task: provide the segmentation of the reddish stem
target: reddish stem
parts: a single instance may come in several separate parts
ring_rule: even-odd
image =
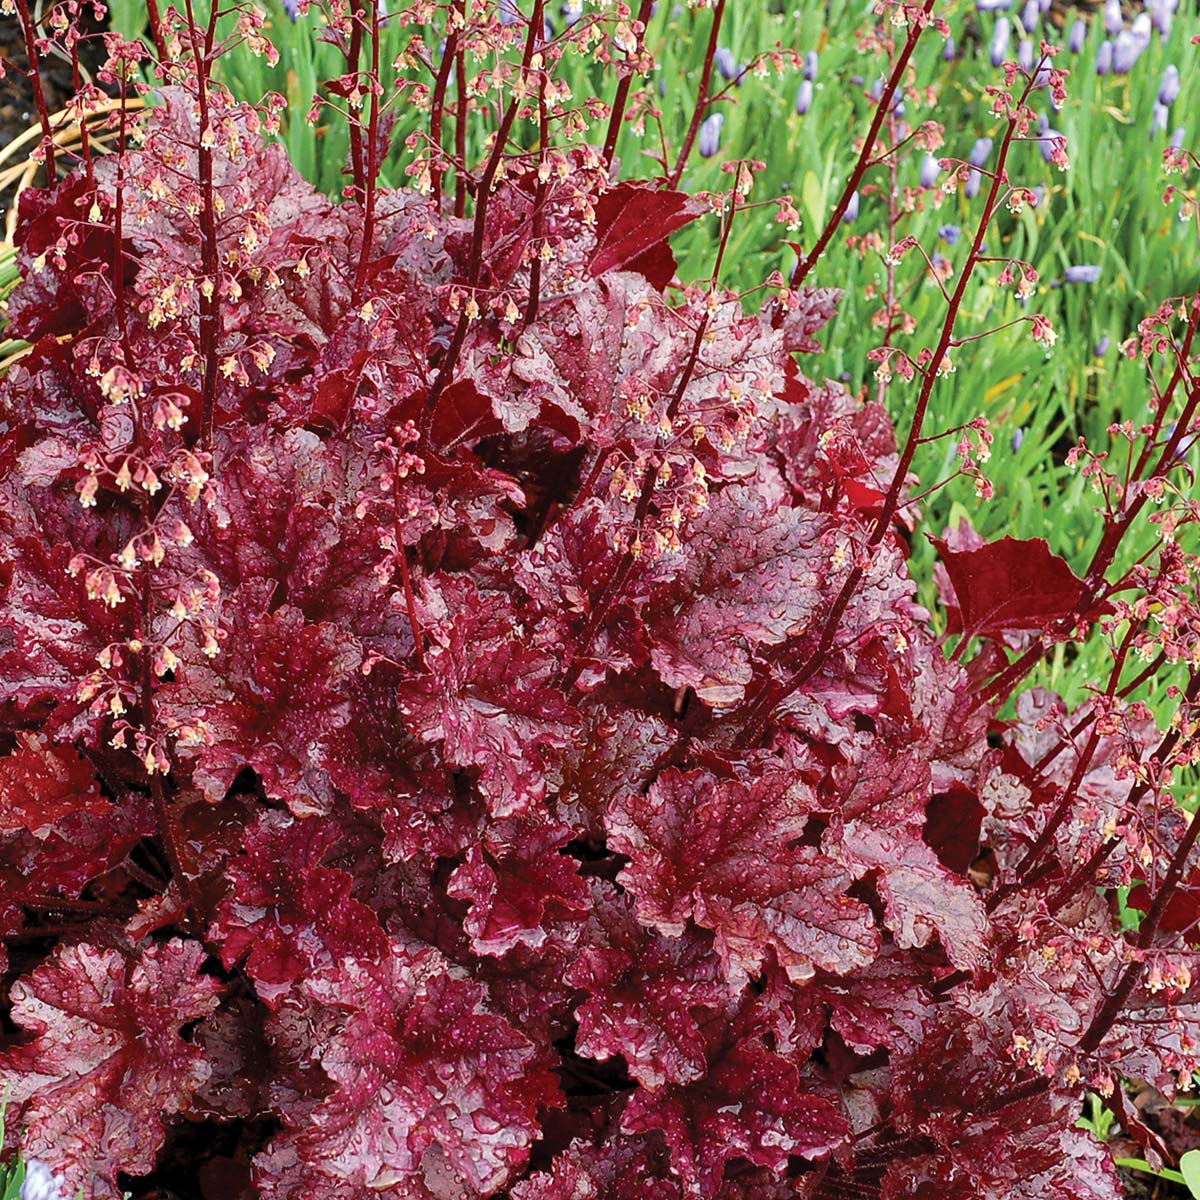
[[[632,83],[633,71],[632,65],[629,70],[621,76],[615,93],[603,150],[603,155],[606,168],[611,168]],[[645,34],[653,6],[653,0],[641,0],[637,20],[641,27],[641,33],[639,37],[639,50],[643,47]]]
[[[856,165],[828,222],[812,249],[802,263],[798,264],[791,281],[793,286],[801,286],[820,259],[841,221],[871,162],[875,144],[884,123],[891,111],[894,98],[916,46],[926,27],[923,22],[914,22],[902,51],[883,90]],[[926,0],[923,11],[927,17],[934,8],[935,0]]]
[[[725,7],[725,0],[718,0],[715,10],[700,81],[700,88],[695,109],[675,168],[670,178],[670,187],[677,188],[689,157],[708,104],[708,92],[719,35]]]
[[[53,141],[53,134],[38,65],[37,35],[27,0],[17,0],[17,7],[26,46],[28,61],[27,77],[31,83],[35,103],[43,133],[43,145],[48,185],[53,186],[56,181],[56,160]]]

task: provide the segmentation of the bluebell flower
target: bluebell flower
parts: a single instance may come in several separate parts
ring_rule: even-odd
[[[868,96],[877,102],[881,99],[885,81],[881,78],[877,78],[868,89]]]
[[[968,198],[973,198],[977,196],[981,188],[982,178],[980,170],[973,168],[969,171],[968,176],[964,189],[965,193]]]
[[[725,118],[723,113],[718,112],[710,115],[702,122],[699,131],[698,145],[701,156],[707,158],[716,155],[720,150],[721,131]]]
[[[1071,27],[1068,38],[1068,48],[1071,53],[1076,54],[1080,53],[1086,43],[1087,33],[1087,24],[1081,19],[1076,19]]]
[[[848,203],[842,219],[844,223],[850,223],[856,221],[859,215],[860,205],[860,197],[859,193],[856,189],[852,194]]]
[[[1153,107],[1150,137],[1166,132],[1168,125],[1170,114],[1168,107],[1160,102],[1156,102]]]
[[[1143,11],[1136,16],[1131,26],[1130,32],[1139,46],[1139,52],[1143,51],[1148,48],[1151,40],[1153,27],[1151,17],[1147,12]]]
[[[1038,0],[1027,0],[1021,16],[1021,23],[1023,28],[1027,34],[1031,33],[1037,28],[1040,12]]]
[[[24,1179],[19,1194],[19,1200],[63,1200],[66,1183],[50,1169],[48,1165],[38,1159],[31,1159],[26,1162]]]
[[[1172,27],[1173,19],[1177,6],[1177,0],[1149,0],[1148,9],[1153,24],[1164,40],[1169,36]]]
[[[1160,104],[1168,107],[1177,99],[1181,89],[1181,81],[1178,69],[1175,65],[1171,64],[1165,68],[1160,86],[1158,98]]]
[[[1104,358],[1110,347],[1111,342],[1109,337],[1106,335],[1099,340],[1095,349],[1095,358]]]
[[[948,245],[952,246],[957,244],[961,237],[962,231],[960,226],[951,224],[947,224],[939,227],[938,234]]]
[[[1032,191],[1032,198],[1030,201],[1031,207],[1035,208],[1039,207],[1044,198],[1046,189],[1045,184],[1039,182]]]
[[[948,62],[953,61],[956,55],[956,44],[953,36],[946,38],[943,51],[943,59]]]
[[[1033,71],[1033,61],[1034,47],[1031,39],[1025,38],[1020,40],[1018,47],[1017,61],[1022,70],[1028,73]]]
[[[1130,31],[1122,30],[1115,39],[1112,55],[1112,69],[1115,74],[1128,74],[1142,53],[1143,47]]]
[[[1069,284],[1090,284],[1098,282],[1101,274],[1101,269],[1099,265],[1089,264],[1081,264],[1067,267],[1064,274],[1065,282]]]
[[[560,7],[560,14],[563,18],[567,27],[570,27],[583,18],[583,0],[565,0]]]
[[[1122,30],[1124,23],[1120,0],[1105,0],[1103,12],[1103,19],[1105,31],[1112,38]]]
[[[282,6],[293,24],[298,20],[299,12],[300,0],[282,0]]]
[[[1106,40],[1100,46],[1097,54],[1096,67],[1096,71],[1097,75],[1104,76],[1108,74],[1111,69],[1113,56],[1113,42]]]
[[[977,0],[976,6],[978,11],[984,12],[1001,11],[1005,11],[1011,8],[1012,4],[1012,0]]]
[[[1186,133],[1185,128],[1181,126],[1175,129],[1170,138],[1169,145],[1176,150],[1182,148],[1186,137]]]
[[[1015,455],[1020,449],[1024,440],[1026,431],[1024,427],[1020,427],[1013,433],[1011,441],[1012,450]]]
[[[797,114],[802,116],[808,113],[812,105],[814,90],[812,82],[807,78],[802,80],[798,88],[795,107]]]
[[[735,57],[730,49],[726,47],[719,47],[716,51],[714,60],[718,71],[725,80],[732,81],[738,78],[740,73],[738,64]]]
[[[920,180],[921,186],[926,188],[933,187],[936,183],[941,170],[938,157],[927,153],[923,158],[920,173]]]
[[[1011,31],[1011,25],[1009,19],[1004,16],[999,16],[996,21],[990,46],[990,59],[993,66],[999,67],[1005,59],[1008,49]]]
[[[993,142],[990,137],[984,136],[977,139],[973,145],[968,160],[971,167],[981,168],[986,165],[993,148]]]
[[[818,72],[818,55],[816,51],[810,51],[805,54],[803,73],[804,79],[814,83],[817,80]]]

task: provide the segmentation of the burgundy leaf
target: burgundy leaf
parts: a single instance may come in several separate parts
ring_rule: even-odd
[[[612,270],[626,270],[638,272],[660,291],[670,282],[677,266],[666,239],[671,233],[689,223],[699,215],[699,210],[685,193],[626,182],[609,189],[596,203],[596,246],[588,266],[592,275],[600,275]]]

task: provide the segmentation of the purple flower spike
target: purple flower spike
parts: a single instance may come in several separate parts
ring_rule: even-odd
[[[1148,9],[1154,28],[1158,30],[1164,41],[1169,35],[1172,27],[1176,4],[1169,0],[1150,0]]]
[[[817,51],[808,51],[805,56],[803,74],[805,80],[812,82],[817,81],[819,61]]]
[[[61,1200],[65,1193],[66,1183],[44,1163],[36,1159],[30,1159],[26,1164],[25,1175],[19,1194],[21,1200]]]
[[[977,196],[981,187],[982,177],[979,170],[972,168],[969,172],[967,181],[964,189],[965,193],[968,198],[973,198]]]
[[[1150,136],[1154,137],[1161,133],[1165,133],[1167,129],[1170,115],[1168,107],[1160,102],[1156,102],[1153,108]]]
[[[1159,103],[1168,107],[1177,99],[1181,89],[1181,80],[1177,66],[1170,64],[1164,70],[1158,97]]]
[[[868,90],[868,96],[877,102],[881,99],[885,81],[881,78],[877,78],[870,86]]]
[[[1185,128],[1181,126],[1175,129],[1171,136],[1169,144],[1174,149],[1181,149],[1186,139],[1186,133]]]
[[[1068,39],[1068,50],[1075,55],[1081,52],[1086,42],[1087,34],[1087,25],[1082,19],[1076,19],[1071,28]]]
[[[700,127],[698,142],[699,151],[702,157],[707,158],[712,157],[718,153],[720,148],[721,132],[725,117],[723,113],[717,112],[705,118]]]
[[[1025,38],[1020,40],[1018,47],[1017,60],[1019,65],[1024,72],[1031,73],[1033,68],[1033,61],[1034,47],[1031,39]]]
[[[976,6],[978,11],[985,12],[1002,11],[1006,11],[1010,9],[1012,5],[1012,0],[977,0]]]
[[[1106,334],[1098,343],[1095,350],[1095,358],[1102,358],[1106,355],[1110,347],[1110,339]]]
[[[928,154],[923,158],[920,173],[920,182],[922,187],[929,188],[936,184],[940,171],[939,159],[935,156]]]
[[[950,246],[956,245],[960,239],[962,231],[960,226],[949,224],[939,227],[938,232],[939,236]]]
[[[860,197],[859,193],[856,189],[852,194],[842,218],[844,223],[850,223],[856,221],[859,215],[860,203]]]
[[[1113,42],[1105,40],[1101,45],[1097,54],[1096,67],[1096,71],[1097,75],[1103,76],[1108,74],[1112,68],[1113,50]]]
[[[1044,184],[1038,183],[1033,190],[1033,195],[1030,203],[1033,208],[1039,207],[1043,200],[1045,195],[1046,188]]]
[[[808,113],[812,104],[814,91],[812,82],[805,78],[800,84],[798,89],[795,108],[797,114],[802,116]]]
[[[1064,276],[1065,282],[1069,284],[1090,284],[1098,282],[1101,274],[1100,265],[1088,264],[1067,267]]]
[[[283,0],[283,7],[293,24],[299,19],[300,0]]]
[[[1030,34],[1037,28],[1040,12],[1038,0],[1027,0],[1021,16],[1021,24],[1026,34]]]
[[[583,0],[565,0],[560,9],[560,13],[569,28],[583,18]]]
[[[1105,0],[1103,15],[1104,28],[1108,36],[1113,37],[1122,30],[1124,23],[1120,0]]]
[[[1003,15],[997,18],[990,46],[990,59],[993,66],[998,68],[1003,62],[1007,54],[1011,32],[1011,25],[1009,19]]]
[[[1019,451],[1024,440],[1026,431],[1024,427],[1020,427],[1013,433],[1011,441],[1012,449],[1014,454]]]
[[[1129,31],[1123,30],[1117,37],[1114,43],[1112,55],[1112,69],[1115,74],[1128,74],[1140,56],[1142,49],[1134,35]]]
[[[738,78],[740,74],[739,66],[731,50],[726,47],[718,47],[715,56],[715,64],[722,77],[729,82]]]
[[[976,168],[982,168],[987,162],[993,148],[992,138],[984,136],[977,139],[973,146],[968,159],[970,166]]]
[[[1134,19],[1130,31],[1139,46],[1140,51],[1144,51],[1149,46],[1152,36],[1153,25],[1149,14],[1144,11]]]
[[[956,44],[953,37],[948,37],[945,42],[943,52],[943,59],[948,62],[953,61],[956,56]]]

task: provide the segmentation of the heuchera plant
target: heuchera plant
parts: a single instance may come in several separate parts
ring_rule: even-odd
[[[1187,1088],[1198,1063],[1196,835],[1168,786],[1195,759],[1200,656],[1179,449],[1195,426],[1197,298],[1165,303],[1128,347],[1159,365],[1148,422],[1115,430],[1130,465],[1075,451],[1104,500],[1096,557],[1081,579],[1043,543],[983,542],[964,524],[938,540],[949,637],[917,602],[907,562],[915,505],[909,471],[937,382],[964,341],[955,322],[993,213],[1026,202],[1005,164],[1032,132],[1031,90],[1063,85],[1048,57],[994,90],[1002,130],[978,231],[935,338],[910,357],[892,269],[907,250],[891,206],[880,395],[868,400],[802,371],[839,293],[807,282],[867,171],[897,152],[937,150],[936,125],[913,138],[893,114],[917,40],[940,28],[929,3],[888,7],[874,36],[891,66],[858,164],[826,229],[753,311],[718,282],[729,231],[753,184],[754,163],[731,164],[729,195],[689,198],[664,179],[614,183],[615,139],[645,60],[642,11],[615,5],[547,42],[543,7],[421,3],[403,14],[434,76],[382,98],[370,49],[384,7],[366,0],[328,12],[348,70],[321,95],[352,122],[346,202],[317,195],[270,144],[281,102],[237,106],[212,79],[219,27],[150,4],[159,85],[144,122],[114,109],[111,154],[47,163],[51,185],[21,197],[21,285],[8,306],[13,333],[32,343],[0,390],[0,919],[6,950],[0,1084],[9,1088],[9,1143],[102,1200],[148,1176],[203,1197],[574,1200],[1118,1197],[1109,1152],[1075,1125],[1084,1088],[1099,1089],[1154,1156],[1154,1136],[1122,1105],[1122,1077]],[[1037,689],[1000,708],[1048,648],[1094,633],[1112,639],[1114,669],[1077,711]],[[384,189],[376,166],[396,103],[429,109],[429,132],[412,140],[415,190]],[[614,103],[576,108],[553,68],[579,45],[613,65]],[[696,219],[717,223],[712,280],[680,286],[668,235]],[[1169,729],[1157,730],[1136,690],[1172,662],[1190,670]],[[127,97],[145,50],[108,34],[102,84]],[[1153,501],[1159,541],[1130,571],[1112,571],[1125,533]],[[77,48],[74,2],[40,27],[17,0],[28,34]],[[982,422],[958,431],[963,469],[979,478],[990,434]],[[464,159],[468,96],[495,136],[476,165]],[[265,43],[257,13],[240,8],[233,37]],[[704,112],[722,1],[684,161]],[[1110,890],[1119,884],[1142,920],[1121,925]],[[882,399],[910,415],[899,447]],[[943,159],[952,191],[969,165]]]

